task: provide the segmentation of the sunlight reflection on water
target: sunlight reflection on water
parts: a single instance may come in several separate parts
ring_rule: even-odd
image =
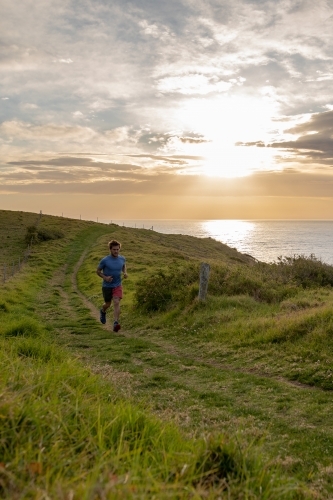
[[[222,241],[223,236],[223,242],[238,249],[241,247],[244,241],[249,241],[253,238],[253,234],[255,230],[255,223],[250,221],[234,220],[211,220],[207,221],[203,221],[202,224],[204,232],[205,232],[215,239]]]

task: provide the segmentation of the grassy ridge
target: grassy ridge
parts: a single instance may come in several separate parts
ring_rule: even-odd
[[[117,386],[95,374],[78,359],[78,350],[89,348],[86,338],[104,343],[104,350],[113,339],[105,338],[105,330],[92,318],[73,287],[71,276],[78,258],[85,249],[92,248],[88,262],[110,235],[110,228],[102,225],[54,218],[43,217],[41,224],[60,226],[65,237],[51,242],[43,242],[36,246],[27,264],[2,287],[0,297],[0,361],[1,367],[0,390],[0,497],[8,499],[35,498],[71,498],[75,499],[120,498],[292,498],[303,496],[295,484],[283,477],[253,449],[247,443],[229,439],[217,432],[205,439],[184,437],[175,424],[162,422],[142,408],[125,399]],[[80,271],[80,279],[91,292],[94,286],[92,269],[83,266]],[[129,281],[125,313],[130,321],[131,301],[135,294],[135,281]],[[128,234],[136,248],[145,243],[145,239],[120,229],[120,237]],[[140,354],[144,351],[139,339],[129,339]],[[171,248],[161,249],[156,242],[156,250],[160,248],[162,260]],[[179,254],[170,259],[187,260],[188,256]],[[152,267],[153,263],[147,256],[146,265]],[[25,237],[22,230],[18,248]],[[97,290],[90,299],[97,301]],[[75,350],[75,356],[67,349],[72,346]],[[140,260],[135,271],[140,274]],[[28,213],[26,221],[29,226],[31,217]],[[66,350],[58,343],[66,343]],[[231,257],[239,258],[234,252]]]

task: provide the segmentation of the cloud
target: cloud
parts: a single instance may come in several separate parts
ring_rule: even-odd
[[[36,104],[32,103],[24,103],[26,104],[22,104],[22,108],[25,110],[34,110],[38,109],[38,106]]]
[[[302,123],[296,125],[286,130],[285,134],[298,135],[297,139],[272,142],[267,144],[267,147],[275,148],[281,150],[286,150],[290,156],[290,159],[296,159],[300,164],[329,166],[333,167],[333,111],[325,111],[325,112],[313,114],[310,119]],[[254,141],[256,142],[238,143],[236,145],[245,146],[265,147],[264,141]],[[285,162],[288,160],[284,157],[281,161]]]
[[[182,143],[195,144],[200,144],[205,143],[210,141],[208,140],[203,138],[195,137],[179,137],[179,139]]]
[[[303,173],[291,168],[280,172],[258,172],[250,176],[236,179],[228,179],[204,177],[197,175],[179,175],[174,173],[172,169],[157,165],[153,168],[147,168],[138,164],[94,161],[90,158],[62,157],[64,158],[51,158],[46,161],[35,160],[31,161],[11,162],[10,169],[0,168],[0,184],[2,193],[29,193],[42,194],[67,193],[106,194],[169,195],[178,196],[239,197],[295,197],[332,197],[333,189],[333,174],[328,172]]]
[[[171,36],[175,36],[169,28],[165,26],[158,26],[157,24],[153,23],[149,24],[148,20],[143,20],[138,23],[141,29],[140,32],[141,34],[150,36],[161,41],[165,41]]]
[[[128,182],[134,182],[141,181],[145,176],[149,176],[149,172],[139,165],[123,163],[103,162],[94,161],[89,158],[61,157],[42,161],[38,160],[15,161],[8,164],[8,165],[16,168],[9,169],[5,167],[0,169],[0,177],[3,188],[7,191],[13,182],[17,185],[19,190],[23,188],[29,190],[33,186],[43,192],[53,191],[52,185],[60,182],[72,187],[70,189],[81,191],[80,184],[95,184],[101,182],[106,183],[117,180],[125,180]]]
[[[175,150],[178,151],[182,144],[188,144],[197,145],[209,142],[209,139],[206,138],[201,134],[193,132],[184,131],[166,132],[162,133],[148,128],[135,132],[137,143],[148,150],[152,150],[162,152],[170,152]],[[160,158],[157,153],[157,158]]]
[[[299,134],[320,133],[323,135],[333,138],[333,111],[325,111],[327,112],[317,113],[312,115],[309,121],[305,122],[295,126],[290,129],[286,130],[287,133],[295,134]]]
[[[13,120],[9,122],[5,122],[1,124],[0,129],[2,134],[10,138],[29,140],[39,140],[58,141],[65,137],[82,141],[89,140],[97,135],[95,131],[91,128],[78,126],[50,124],[38,125]]]
[[[146,131],[136,130],[127,126],[104,130],[97,130],[88,124],[77,124],[79,123],[68,124],[46,123],[41,125],[22,121],[13,120],[3,122],[0,126],[0,134],[4,145],[10,145],[15,155],[20,155],[25,149],[28,142],[30,146],[29,156],[35,152],[43,150],[48,154],[50,150],[59,153],[66,150],[81,149],[80,154],[90,149],[95,149],[96,154],[108,154],[111,149],[111,154],[124,150],[128,152],[138,152],[137,147],[140,137],[144,137]],[[4,146],[1,147],[1,140],[0,142],[0,151],[3,151]]]
[[[187,159],[198,159],[195,157],[185,157],[181,159],[177,157],[173,156],[163,156],[157,155],[141,154],[138,154],[134,155],[125,155],[129,157],[140,158],[145,158],[151,159],[155,161],[161,161],[166,163],[169,165],[182,165],[186,163],[184,160]]]
[[[236,142],[235,145],[238,146],[251,146],[262,147],[266,147],[265,143],[262,141],[254,141],[252,142],[243,143],[241,142]]]
[[[73,63],[73,60],[69,58],[66,59],[62,58],[60,59],[55,60],[52,62],[58,62],[62,63],[69,64]]]
[[[226,92],[232,87],[233,83],[229,81],[218,80],[215,75],[210,78],[202,74],[187,74],[189,75],[167,77],[160,79],[157,83],[157,89],[162,93],[167,93],[176,92],[187,95],[196,94],[204,95],[213,92]]]

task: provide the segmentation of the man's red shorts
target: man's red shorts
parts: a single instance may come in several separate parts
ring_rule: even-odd
[[[104,297],[105,302],[111,302],[112,300],[112,298],[116,297],[120,299],[122,299],[123,295],[123,291],[122,286],[118,286],[113,288],[109,287],[102,287],[103,299]]]

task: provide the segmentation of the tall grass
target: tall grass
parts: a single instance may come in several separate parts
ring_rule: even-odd
[[[11,322],[2,329],[0,359],[1,374],[0,391],[2,396],[0,406],[0,497],[8,499],[37,498],[67,498],[70,494],[72,499],[116,498],[149,498],[155,495],[161,498],[214,498],[220,495],[235,498],[294,498],[297,488],[287,483],[252,450],[245,450],[225,437],[217,435],[209,440],[187,440],[173,425],[163,424],[143,410],[119,398],[112,388],[55,345],[39,324],[33,333],[31,319],[21,320],[19,329],[13,327]],[[22,327],[25,320],[28,327]]]

